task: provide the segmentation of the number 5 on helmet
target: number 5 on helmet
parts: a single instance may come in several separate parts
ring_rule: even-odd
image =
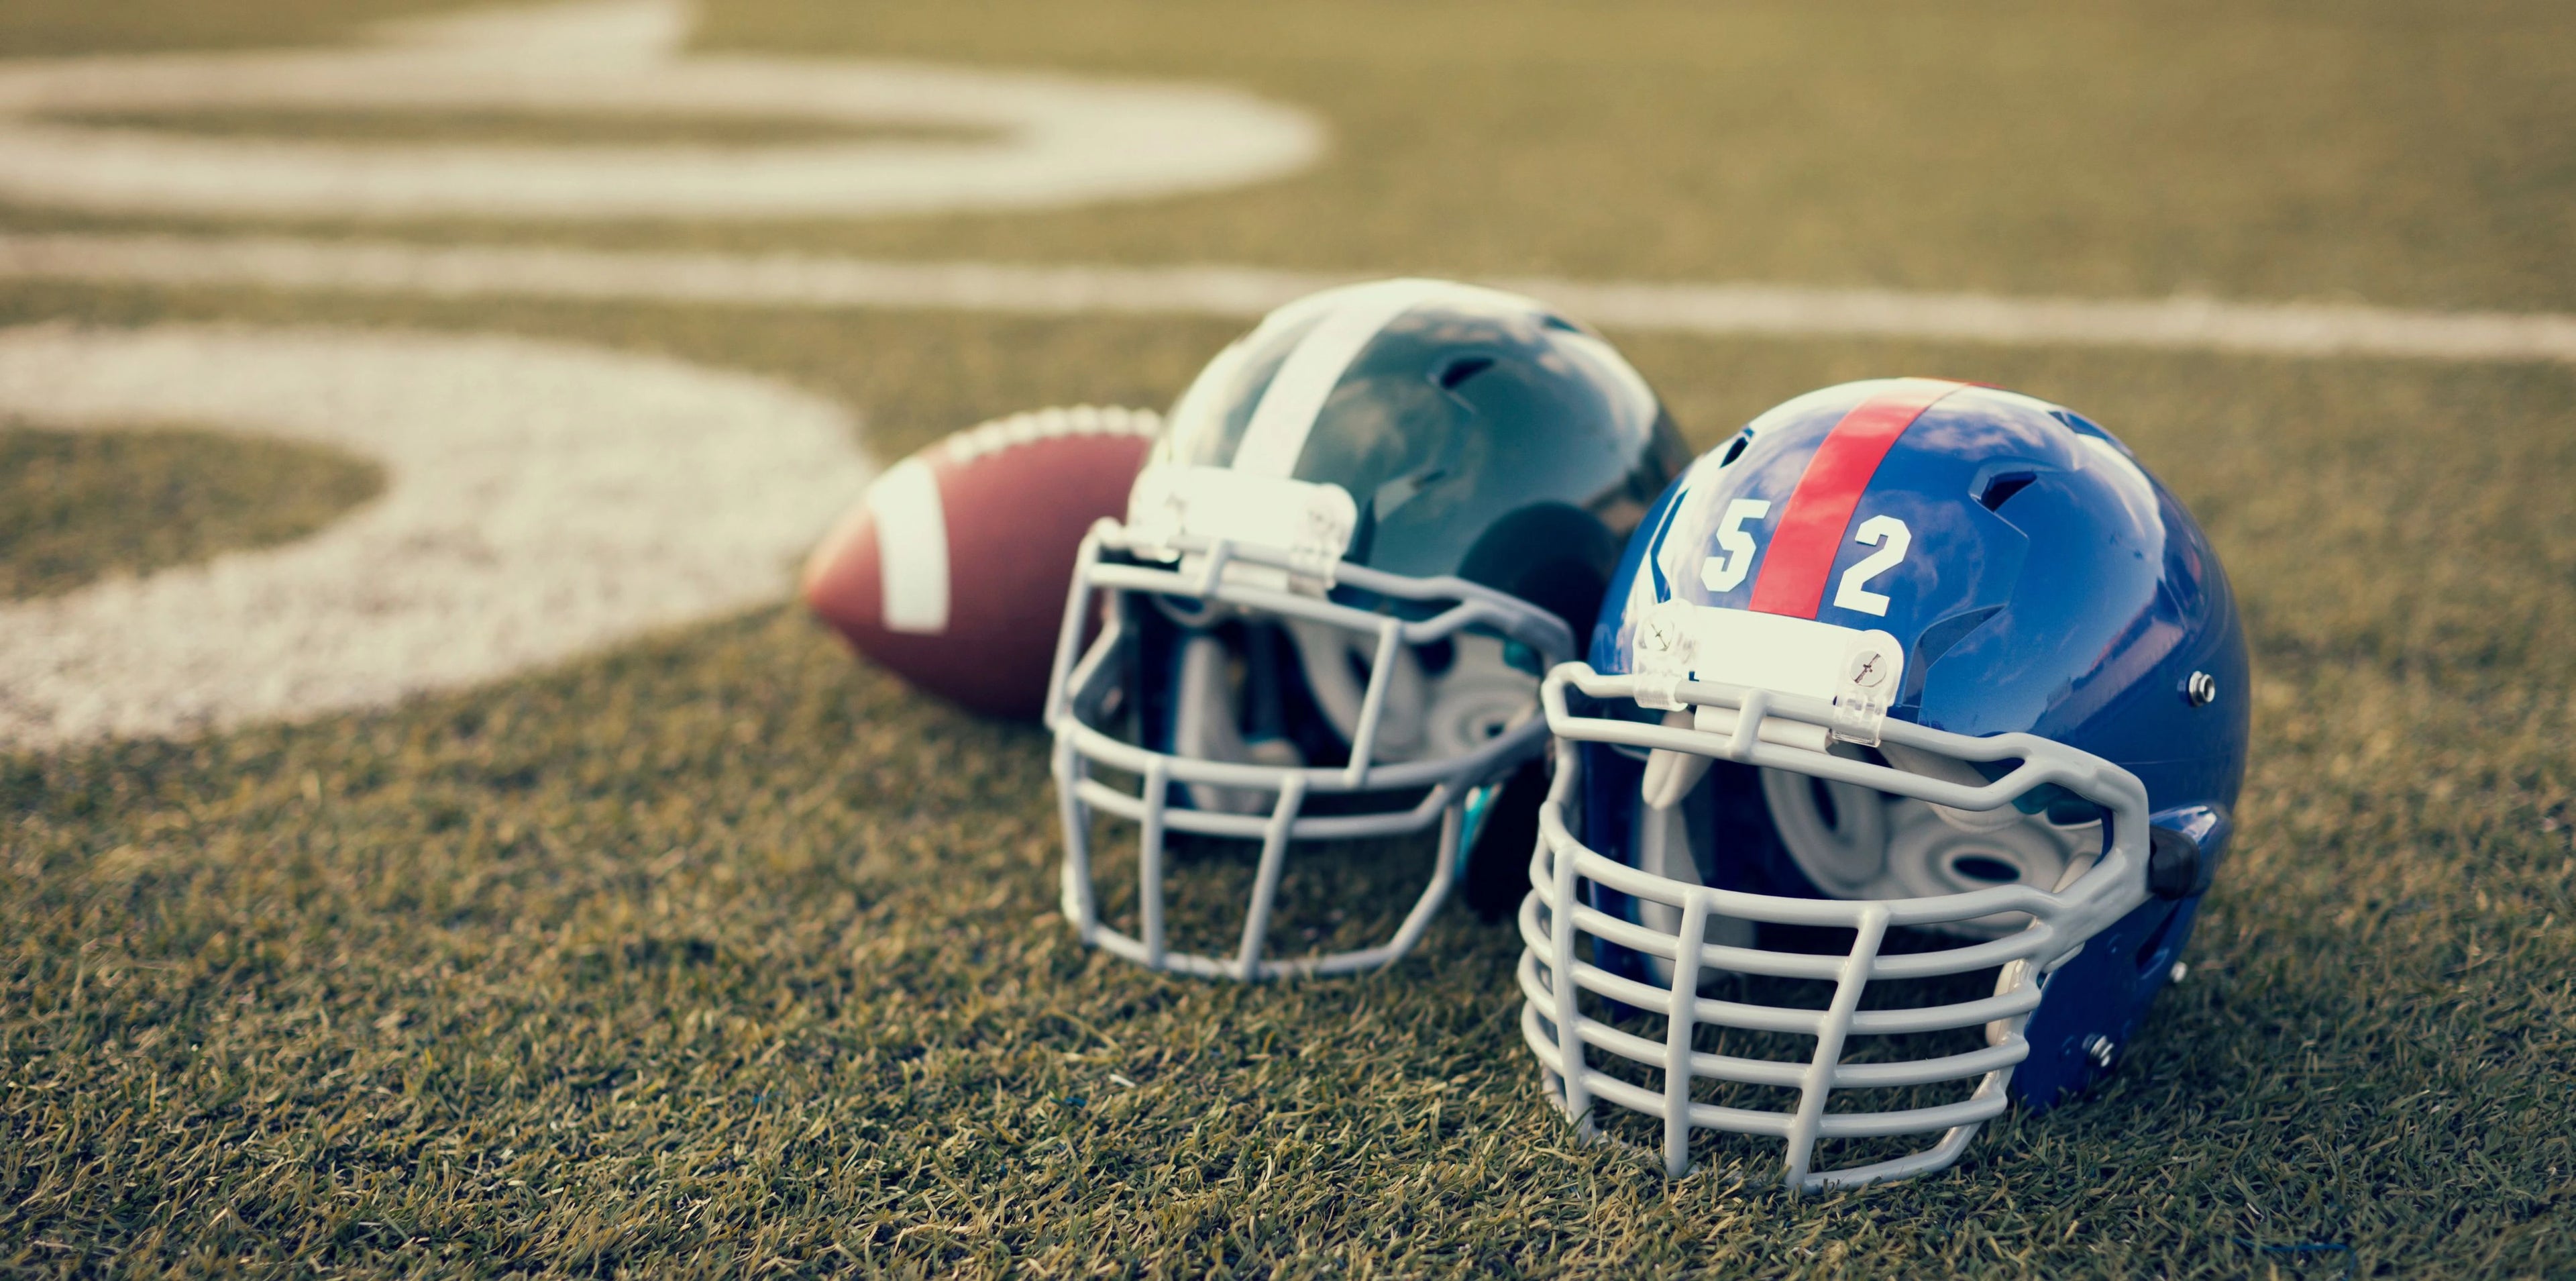
[[[1542,688],[1556,761],[1521,915],[1523,1032],[1552,1096],[1587,1133],[1623,1129],[1660,1146],[1672,1175],[1688,1171],[1701,1130],[1781,1142],[1789,1185],[1808,1191],[1934,1171],[1955,1162],[1981,1124],[2013,1104],[2041,1111],[2113,1068],[2177,961],[2228,835],[2246,757],[2248,661],[2234,599],[2213,549],[2187,512],[2109,433],[2061,407],[2009,392],[1930,379],[1846,383],[1781,404],[1688,468],[1640,526],[1613,581],[1586,660],[1557,666]]]

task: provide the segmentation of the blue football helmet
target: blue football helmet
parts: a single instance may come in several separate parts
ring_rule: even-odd
[[[2108,1072],[2169,980],[2230,832],[2248,741],[2248,657],[2232,592],[2211,545],[2185,509],[2108,432],[2062,407],[2010,392],[1942,380],[1849,382],[1785,402],[1698,460],[1667,490],[1626,548],[1583,661],[1557,666],[1542,688],[1556,762],[1521,917],[1523,1029],[1552,1097],[1589,1135],[1624,1108],[1656,1118],[1668,1173],[1688,1171],[1695,1128],[1782,1139],[1792,1189],[1858,1184],[1945,1168],[2011,1101],[2041,1111]]]

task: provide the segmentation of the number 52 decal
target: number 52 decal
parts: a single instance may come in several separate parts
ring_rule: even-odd
[[[1882,514],[1863,521],[1853,532],[1853,541],[1878,548],[1843,572],[1833,602],[1836,607],[1884,617],[1891,603],[1885,594],[1866,590],[1869,582],[1902,562],[1911,546],[1911,531],[1901,519]],[[1740,586],[1750,572],[1759,548],[1752,532],[1744,528],[1746,521],[1759,521],[1768,515],[1772,504],[1767,500],[1737,499],[1730,502],[1718,526],[1715,540],[1720,553],[1705,558],[1699,572],[1702,585],[1711,592],[1726,592]]]
[[[1721,554],[1704,559],[1700,574],[1703,587],[1712,592],[1727,592],[1740,585],[1748,574],[1758,550],[1753,535],[1742,527],[1746,520],[1758,520],[1768,515],[1772,503],[1766,500],[1736,499],[1730,503],[1719,524],[1716,540]]]
[[[1876,545],[1880,548],[1851,566],[1841,577],[1834,600],[1837,607],[1884,617],[1891,603],[1886,595],[1866,590],[1866,585],[1871,579],[1901,563],[1910,547],[1911,532],[1901,519],[1881,514],[1862,522],[1854,532],[1853,542]]]

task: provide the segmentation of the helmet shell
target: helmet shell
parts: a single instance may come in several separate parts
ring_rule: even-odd
[[[1854,575],[1861,562],[1884,555],[1885,545],[1840,538],[1811,617],[1855,628],[1888,630],[1908,649],[1904,680],[1890,715],[1972,737],[2026,731],[2099,756],[2138,774],[2161,811],[2172,801],[2232,808],[2245,764],[2250,669],[2235,599],[2214,550],[2190,513],[2109,432],[2061,407],[2007,391],[1966,385],[1934,402],[1893,442],[1853,505],[1848,530],[1883,516],[1903,522],[1910,546],[1886,568]],[[1737,609],[1755,608],[1775,544],[1759,536],[1749,571],[1729,590],[1711,590],[1702,566],[1725,553],[1721,526],[1738,499],[1767,502],[1776,525],[1829,433],[1855,408],[1909,380],[1874,380],[1829,387],[1773,408],[1691,465],[1661,498],[1621,564],[1591,639],[1591,664],[1603,673],[1632,671],[1636,621],[1649,605],[1666,598]],[[1845,580],[1885,600],[1882,614],[1838,604]],[[2195,699],[2192,674],[2206,675],[2215,700]]]
[[[1626,540],[1655,496],[1688,459],[1688,451],[1649,385],[1607,341],[1533,300],[1504,292],[1434,281],[1392,280],[1328,290],[1283,307],[1215,358],[1177,401],[1152,462],[1256,469],[1344,488],[1360,513],[1345,561],[1412,577],[1455,575],[1549,607],[1579,632],[1592,617]],[[1335,327],[1349,327],[1350,341],[1336,344]]]
[[[2249,740],[2250,668],[2236,601],[2213,547],[2186,509],[2111,433],[2060,405],[1981,386],[1886,379],[1840,384],[1784,402],[1693,463],[1659,499],[1625,553],[1590,639],[1590,664],[1601,673],[1633,672],[1637,622],[1660,600],[1792,614],[1895,635],[1908,656],[1890,717],[1973,737],[2025,731],[2100,757],[2133,772],[2147,788],[2153,826],[2192,841],[2204,867],[2215,866],[2229,837]],[[2095,1038],[2125,1046],[2188,936],[2198,896],[2150,900],[2056,971],[2026,1031],[2034,1050],[2013,1081],[2024,1102],[2042,1107],[2106,1069]],[[1738,857],[1711,871],[1710,883],[1754,892],[1823,897],[1770,838],[1748,770],[1720,762],[1710,783],[1735,795]],[[1629,813],[1638,767],[1599,746],[1586,748],[1585,844],[1607,853],[1634,849]],[[1856,410],[1912,397],[1930,400],[1869,465],[1827,441]],[[1848,517],[1799,549],[1784,534],[1792,506],[1821,498]]]

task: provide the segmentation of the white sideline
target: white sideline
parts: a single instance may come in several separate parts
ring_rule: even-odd
[[[517,246],[429,246],[388,241],[72,234],[0,234],[0,279],[64,281],[826,309],[910,309],[1031,314],[1167,314],[1251,319],[1313,290],[1365,278],[1363,273],[1302,272],[1238,266],[1030,266],[975,262],[907,263],[824,256],[636,252]],[[2439,312],[2338,304],[2232,302],[2201,298],[2087,300],[1750,284],[1662,284],[1503,278],[1488,283],[1545,300],[1612,331],[1798,336],[1877,336],[2020,345],[2077,345],[2217,351],[2315,357],[2376,356],[2473,361],[2576,362],[2576,316],[2559,313]]]

